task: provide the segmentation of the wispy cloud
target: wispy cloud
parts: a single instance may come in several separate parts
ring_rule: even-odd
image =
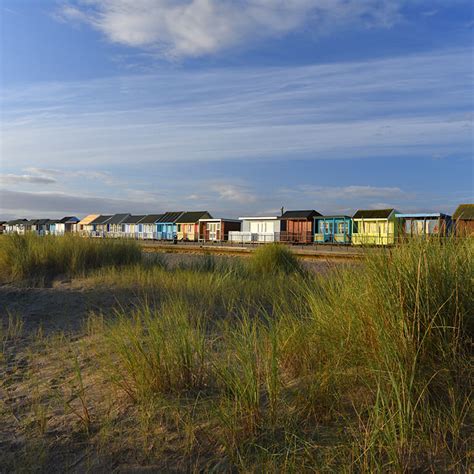
[[[49,191],[35,192],[0,189],[0,217],[56,217],[68,214],[72,214],[80,216],[91,213],[111,213],[128,212],[140,214],[145,213],[160,213],[168,210],[199,209],[207,209],[217,216],[237,217],[245,214],[250,215],[279,214],[281,205],[288,209],[314,208],[322,213],[342,213],[351,215],[357,208],[383,208],[392,207],[409,212],[446,210],[451,213],[458,203],[465,200],[469,195],[468,191],[457,193],[450,197],[441,196],[437,193],[409,192],[402,188],[352,185],[346,186],[319,186],[305,184],[288,188],[282,187],[274,189],[271,194],[255,186],[231,183],[218,185],[198,180],[194,184],[197,193],[185,196],[148,192],[137,189],[124,190],[122,197],[113,198],[97,194],[87,195],[80,192],[53,192]]]
[[[408,197],[402,189],[398,187],[382,187],[366,185],[365,186],[355,185],[339,187],[337,186],[330,187],[330,186],[301,185],[296,187],[294,192],[305,195],[309,197],[317,197],[324,196],[325,199],[358,199],[363,200],[377,198],[392,198]]]
[[[222,184],[215,184],[210,186],[210,190],[217,192],[218,198],[223,200],[241,204],[244,203],[252,203],[257,201],[257,196],[252,192],[248,186],[228,184],[220,183]]]
[[[370,172],[356,180],[348,179],[352,171],[343,170],[345,186],[313,186],[320,183],[318,173],[303,175],[288,191],[283,188],[286,178],[274,170],[284,164],[311,163],[316,171],[318,160],[344,160],[346,168],[363,166],[365,158],[377,158],[382,166],[390,160],[444,157],[432,162],[450,162],[454,156],[467,160],[472,156],[472,89],[471,50],[456,49],[387,59],[335,64],[263,68],[215,69],[192,71],[169,69],[153,74],[66,83],[53,83],[4,89],[0,93],[2,114],[1,169],[4,179],[0,181],[7,194],[0,196],[6,214],[16,209],[38,211],[50,209],[65,213],[112,212],[158,212],[168,209],[206,208],[232,217],[244,213],[277,212],[280,207],[310,207],[329,212],[384,203],[403,208],[423,207],[423,196],[387,179],[380,185]],[[248,172],[254,162],[261,171],[261,162],[268,163],[268,176],[250,177]],[[42,193],[20,193],[46,184],[49,197]],[[444,198],[440,205],[450,202]]]
[[[61,214],[70,213],[81,215],[92,213],[147,212],[153,212],[154,209],[162,209],[162,204],[166,206],[166,203],[155,202],[153,206],[138,200],[124,199],[115,199],[97,196],[86,196],[78,194],[51,192],[34,192],[16,191],[0,189],[0,213],[3,215],[12,215],[34,217],[39,215],[54,216],[60,216]]]
[[[153,163],[249,159],[316,159],[361,157],[410,156],[415,152],[428,156],[466,153],[472,144],[472,76],[470,50],[452,50],[443,52],[364,62],[296,67],[209,70],[199,72],[169,71],[158,74],[39,86],[5,91],[3,97],[3,135],[2,152],[7,161],[23,167],[32,167],[32,157],[45,168],[62,169],[65,165],[90,172],[100,167],[111,167],[126,163]]]
[[[365,27],[388,27],[401,18],[400,7],[402,0],[194,0],[179,1],[157,0],[71,0],[60,7],[57,17],[63,21],[84,22],[103,33],[109,41],[133,47],[143,48],[156,54],[170,58],[194,57],[212,54],[234,47],[253,43],[261,39],[281,36],[304,26],[310,28],[313,34],[323,34],[349,24]]]
[[[33,184],[51,184],[57,181],[53,178],[43,176],[31,175],[23,174],[25,175],[7,174],[0,174],[0,185],[10,185]]]
[[[109,185],[117,184],[119,181],[109,173],[91,170],[74,170],[52,169],[33,167],[28,167],[24,169],[39,179],[51,179],[51,182],[56,182],[62,179],[78,179],[97,180]]]

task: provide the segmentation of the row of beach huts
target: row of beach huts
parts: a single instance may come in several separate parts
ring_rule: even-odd
[[[33,232],[39,235],[61,235],[72,233],[90,237],[128,238],[160,241],[254,243],[280,242],[306,244],[311,243],[353,245],[391,245],[404,238],[415,236],[425,236],[474,235],[474,204],[461,204],[452,216],[441,213],[401,213],[393,209],[358,210],[353,216],[341,215],[323,215],[314,210],[291,210],[282,212],[280,216],[242,217],[238,219],[213,218],[208,211],[179,212],[166,212],[162,214],[134,215],[126,213],[111,215],[92,214],[80,219],[74,216],[67,216],[59,220],[49,219],[18,219],[0,223],[0,232],[8,234],[15,233],[22,234]]]

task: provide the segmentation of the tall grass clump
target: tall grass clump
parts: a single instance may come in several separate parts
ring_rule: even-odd
[[[262,246],[253,253],[250,263],[250,268],[254,273],[264,275],[287,274],[299,272],[301,269],[297,256],[289,249],[283,245],[275,243]]]
[[[130,313],[123,311],[118,312],[114,321],[109,323],[104,336],[108,355],[105,366],[107,375],[134,401],[143,401],[153,396],[171,393],[175,394],[202,388],[206,380],[207,353],[205,342],[205,326],[201,317],[192,314],[190,307],[178,300],[164,304],[160,307],[152,307],[146,303]]]
[[[354,448],[353,468],[370,471],[383,470],[403,471],[436,462],[438,470],[452,463],[466,462],[466,429],[470,403],[469,348],[472,341],[473,295],[473,247],[470,241],[414,240],[390,251],[368,254],[362,267],[340,271],[327,278],[305,283],[306,287],[283,309],[280,321],[282,365],[287,377],[297,384],[294,402],[300,415],[324,421],[324,415],[342,416],[351,419]]]
[[[40,281],[63,274],[70,276],[80,275],[91,269],[107,266],[118,266],[141,262],[142,257],[140,247],[136,242],[125,240],[100,240],[88,239],[73,235],[57,236],[39,236],[31,233],[24,235],[12,235],[4,236],[0,242],[0,271],[3,279],[9,281]]]

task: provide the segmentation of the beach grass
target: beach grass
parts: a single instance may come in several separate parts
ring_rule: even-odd
[[[130,240],[100,239],[89,239],[69,234],[62,236],[39,236],[32,233],[23,235],[14,234],[2,236],[0,240],[0,276],[3,281],[19,282],[23,281],[40,283],[59,275],[74,276],[84,275],[88,271],[92,269],[107,266],[120,266],[140,262],[143,257],[138,243]]]
[[[103,396],[108,393],[120,415],[92,406],[87,436],[95,468],[106,468],[111,458],[132,457],[138,464],[163,470],[265,472],[384,472],[438,471],[468,472],[471,460],[472,422],[472,370],[470,362],[473,327],[473,242],[467,239],[447,240],[416,240],[382,252],[368,253],[360,264],[336,268],[321,275],[301,271],[300,263],[281,246],[266,246],[245,262],[218,261],[211,257],[171,269],[162,264],[135,263],[122,269],[102,267],[86,277],[83,284],[118,289],[132,288],[139,300],[131,307],[91,313],[80,343],[81,351],[91,362],[80,379],[83,398],[91,401],[97,396],[88,380],[92,378]]]

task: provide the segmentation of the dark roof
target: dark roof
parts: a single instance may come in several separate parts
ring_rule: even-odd
[[[191,212],[184,212],[176,221],[176,223],[195,223],[199,221],[199,219],[204,218],[210,218],[212,217],[209,213],[208,211],[195,211]]]
[[[295,210],[293,211],[287,211],[279,218],[282,219],[311,219],[318,216],[322,215],[318,212],[314,210]]]
[[[474,220],[474,204],[460,204],[456,210],[453,215],[453,219],[458,220],[456,219],[467,220]]]
[[[28,222],[28,220],[26,219],[15,219],[7,222],[8,225],[20,224],[24,224]]]
[[[113,215],[107,223],[108,224],[120,224],[124,222],[130,215],[131,214],[125,213],[123,214],[117,214]]]
[[[145,216],[146,215],[130,215],[122,222],[125,224],[135,224],[140,222]]]
[[[162,215],[158,222],[161,223],[175,223],[177,220],[183,213],[182,211],[179,211],[175,212],[166,212],[166,213]]]
[[[353,217],[354,218],[379,219],[387,218],[396,210],[392,209],[383,209],[379,210],[357,210]]]
[[[321,215],[314,218],[319,219],[326,219],[324,218],[333,219],[340,219],[344,218],[347,219],[351,219],[351,217],[346,215]]]
[[[79,219],[75,216],[68,216],[64,217],[57,222],[62,223],[67,223],[72,221],[73,222],[79,222]]]
[[[152,215],[147,215],[142,219],[140,223],[143,224],[153,224],[159,221],[163,215],[164,214],[150,214]]]
[[[104,224],[108,222],[111,218],[113,216],[109,215],[100,215],[90,223],[91,225],[94,224]]]
[[[37,219],[33,222],[32,220],[31,222],[32,224],[37,225],[44,225],[48,223],[49,221],[49,219]]]
[[[59,220],[55,219],[48,219],[45,223],[46,224],[50,224],[48,225],[59,223]]]

